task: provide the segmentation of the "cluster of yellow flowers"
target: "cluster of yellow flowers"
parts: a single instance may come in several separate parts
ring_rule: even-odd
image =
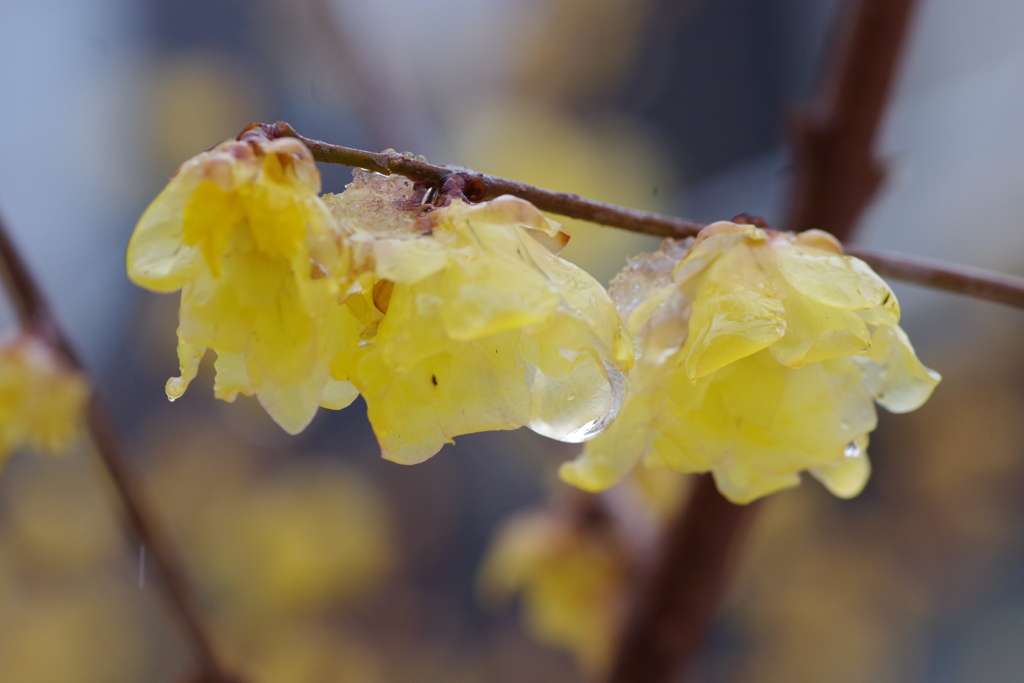
[[[478,589],[486,602],[506,601],[519,592],[523,598],[523,617],[530,634],[540,642],[570,652],[584,671],[595,675],[607,669],[617,633],[625,614],[626,588],[631,570],[627,550],[608,524],[595,524],[573,519],[562,511],[541,509],[521,513],[508,520],[496,535],[480,573]]]
[[[897,301],[885,282],[825,233],[786,234],[728,222],[709,225],[694,242],[667,242],[658,253],[634,259],[613,285],[616,302],[591,276],[556,255],[569,236],[528,202],[507,196],[475,205],[456,199],[440,209],[424,204],[421,191],[406,178],[358,171],[345,193],[318,197],[321,182],[310,152],[297,140],[242,137],[189,160],[143,215],[128,248],[128,272],[136,283],[158,291],[182,290],[178,353],[182,374],[166,385],[171,400],[183,394],[207,348],[217,352],[215,394],[226,400],[253,393],[284,430],[301,432],[320,407],[343,408],[361,393],[385,457],[403,463],[421,462],[459,434],[523,426],[564,441],[592,440],[579,460],[562,467],[563,479],[588,490],[613,486],[641,459],[682,472],[712,472],[725,496],[742,503],[795,484],[807,469],[839,496],[856,495],[868,477],[867,435],[875,426],[874,400],[896,412],[911,411],[927,399],[939,376],[920,364],[900,327]]]
[[[598,431],[619,406],[635,351],[606,290],[588,274],[554,254],[568,236],[529,203],[508,196],[473,207],[459,200],[428,212],[410,180],[360,172],[345,194],[318,198],[319,176],[309,151],[296,139],[228,141],[184,164],[141,218],[128,248],[128,271],[134,282],[157,291],[182,290],[178,351],[182,375],[167,382],[171,400],[185,392],[207,348],[217,352],[215,394],[226,400],[253,393],[281,427],[294,434],[305,428],[319,407],[343,408],[361,393],[385,457],[404,463],[421,462],[458,434],[526,426],[551,437],[578,441]]]
[[[49,345],[29,334],[24,334],[0,345],[0,465],[12,450],[25,446],[48,452],[58,452],[67,448],[80,433],[89,388],[79,373],[67,367]]]

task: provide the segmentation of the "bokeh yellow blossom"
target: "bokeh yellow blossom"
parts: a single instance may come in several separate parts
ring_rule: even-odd
[[[345,349],[358,343],[358,323],[349,310],[337,304],[345,275],[344,245],[324,204],[319,200],[320,176],[307,148],[295,139],[266,140],[244,138],[240,141],[228,141],[184,163],[142,216],[131,239],[127,255],[128,274],[135,283],[161,293],[182,290],[177,344],[181,376],[167,381],[167,396],[172,400],[184,394],[208,348],[217,352],[215,391],[217,397],[232,402],[239,394],[256,395],[269,414],[289,433],[298,433],[311,421],[319,406],[338,409],[346,406],[358,395],[343,366],[335,364],[333,377],[330,363]]]
[[[920,363],[899,324],[899,308],[891,289],[862,261],[843,254],[839,242],[824,232],[782,233],[720,221],[705,228],[692,245],[668,242],[660,252],[633,260],[613,284],[613,295],[639,345],[639,355],[620,416],[604,434],[588,444],[579,459],[562,467],[564,479],[585,489],[600,490],[620,480],[642,456],[650,466],[664,465],[680,472],[712,472],[722,493],[741,504],[799,483],[799,472],[808,470],[836,495],[849,498],[860,492],[869,477],[868,434],[877,426],[873,400],[895,413],[913,411],[927,399],[940,377]]]
[[[481,571],[478,588],[482,598],[490,602],[507,600],[517,593],[522,593],[524,618],[529,634],[544,644],[570,652],[584,671],[595,674],[607,669],[614,649],[614,640],[622,619],[629,573],[625,550],[607,525],[591,524],[546,510],[521,513],[508,521],[495,538]]]
[[[365,325],[375,325],[375,336],[365,340],[352,378],[368,404],[369,418],[386,458],[409,464],[428,459],[455,435],[527,426],[541,434],[566,441],[580,441],[598,432],[621,404],[624,375],[633,361],[633,345],[606,291],[589,274],[555,255],[569,237],[528,202],[508,196],[472,206],[456,199],[448,206],[424,213],[410,181],[357,171],[356,180],[342,195],[324,197],[342,229],[348,231],[354,263],[373,277],[362,281],[361,295],[351,295],[346,304],[363,313]]]
[[[66,449],[81,432],[85,405],[88,395],[88,386],[80,374],[72,369],[45,343],[28,334],[24,334],[0,346],[0,465],[12,450],[25,446],[52,453]]]

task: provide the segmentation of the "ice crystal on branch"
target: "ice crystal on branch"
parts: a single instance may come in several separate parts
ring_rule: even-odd
[[[605,433],[587,445],[581,458],[563,467],[562,477],[582,488],[598,491],[617,482],[643,457],[649,465],[664,465],[681,472],[712,472],[721,491],[734,502],[746,502],[798,483],[800,471],[808,470],[839,497],[859,494],[869,475],[867,436],[877,426],[873,400],[894,412],[913,411],[927,399],[940,377],[920,364],[899,324],[899,307],[889,287],[862,261],[842,254],[841,246],[825,232],[809,231],[796,235],[723,222],[707,226],[687,252],[669,241],[661,253],[634,260],[612,287],[638,345],[639,359],[630,376],[630,388],[618,418]],[[675,263],[670,280],[665,274],[669,261]]]

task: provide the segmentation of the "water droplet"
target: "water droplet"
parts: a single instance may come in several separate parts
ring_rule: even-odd
[[[861,455],[861,449],[859,445],[855,442],[851,442],[845,447],[844,452],[844,456],[849,458],[853,458],[857,457]]]

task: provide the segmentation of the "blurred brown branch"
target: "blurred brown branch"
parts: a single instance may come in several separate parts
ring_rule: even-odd
[[[695,476],[694,490],[688,502],[666,529],[652,573],[645,585],[640,586],[631,621],[626,626],[620,642],[620,649],[608,680],[612,683],[638,683],[672,680],[675,673],[699,651],[705,640],[707,627],[717,611],[721,596],[728,585],[733,564],[757,508],[757,503],[744,506],[732,504],[720,494],[711,474]]]
[[[212,640],[199,615],[194,594],[181,563],[168,540],[144,494],[137,475],[119,440],[107,407],[90,381],[91,393],[87,410],[86,423],[94,445],[102,460],[124,507],[128,526],[152,559],[168,604],[184,629],[192,652],[201,673],[196,683],[237,683],[237,679],[226,674],[217,660]],[[54,318],[39,288],[22,258],[4,223],[0,219],[0,270],[24,330],[33,334],[59,352],[70,366],[83,374],[87,372],[67,337]]]
[[[914,6],[914,0],[852,0],[844,5],[831,64],[826,71],[820,99],[796,117],[793,127],[794,171],[786,228],[795,232],[816,228],[827,230],[842,241],[849,239],[861,215],[881,185],[885,172],[874,151],[877,132],[886,108]]]
[[[883,180],[873,156],[873,145],[909,20],[912,0],[848,0],[841,28],[845,33],[826,75],[824,88],[825,112],[820,119],[809,118],[797,132],[795,178],[792,190],[793,231],[825,226],[841,239],[849,238],[862,212]],[[753,519],[756,507],[733,505],[720,495],[710,475],[703,475],[697,480],[695,493],[669,529],[650,582],[639,595],[631,621],[624,632],[608,683],[668,683],[679,671],[687,669],[702,646],[732,574],[732,562]],[[884,265],[904,265],[898,257],[880,262]],[[963,274],[947,270],[947,284]],[[889,274],[905,272],[895,266]],[[958,278],[966,288],[969,281]]]

